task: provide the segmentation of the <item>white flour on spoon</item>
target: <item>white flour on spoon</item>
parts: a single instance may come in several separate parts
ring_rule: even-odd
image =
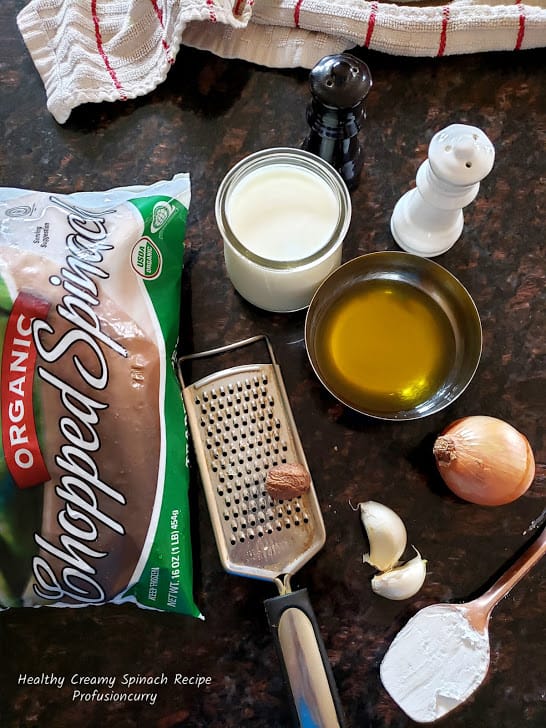
[[[420,611],[413,617],[394,639],[381,664],[380,675],[384,686],[394,700],[409,717],[418,722],[425,723],[435,721],[461,704],[470,696],[483,680],[488,671],[490,652],[488,634],[477,631],[466,618],[463,607],[452,605],[433,605]]]

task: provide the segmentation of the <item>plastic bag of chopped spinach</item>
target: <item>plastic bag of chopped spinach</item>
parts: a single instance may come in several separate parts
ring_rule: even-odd
[[[187,444],[184,410],[173,362],[178,338],[183,247],[190,192],[189,175],[176,175],[173,180],[100,192],[82,192],[66,195],[7,188],[0,190],[0,415],[2,442],[0,462],[0,607],[51,605],[72,607],[132,601],[140,606],[200,616],[192,596],[192,561],[189,526]]]

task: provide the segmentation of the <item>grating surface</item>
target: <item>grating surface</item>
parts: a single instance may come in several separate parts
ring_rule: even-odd
[[[190,428],[217,543],[224,568],[231,572],[259,578],[272,579],[284,573],[293,573],[323,545],[324,527],[313,487],[303,495],[289,500],[271,499],[265,486],[268,469],[283,463],[306,463],[277,367],[271,363],[233,368],[210,376],[184,389],[184,395]]]

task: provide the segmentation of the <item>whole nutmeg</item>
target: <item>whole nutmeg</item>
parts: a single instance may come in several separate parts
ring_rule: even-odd
[[[309,490],[311,482],[310,474],[303,464],[298,463],[293,464],[283,464],[273,467],[268,471],[265,485],[268,493],[274,499],[290,499],[298,496]]]

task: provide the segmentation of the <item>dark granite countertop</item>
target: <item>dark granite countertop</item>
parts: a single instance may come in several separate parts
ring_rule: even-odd
[[[546,440],[544,424],[546,331],[545,322],[546,55],[544,50],[435,59],[405,59],[363,52],[374,79],[362,135],[366,161],[360,187],[352,194],[353,218],[344,248],[344,260],[369,251],[397,249],[389,230],[390,215],[398,197],[412,185],[433,133],[455,121],[482,127],[496,147],[496,163],[474,202],[465,211],[465,227],[459,243],[437,260],[460,279],[475,299],[484,328],[484,350],[478,372],[467,391],[445,411],[421,420],[396,424],[370,420],[343,409],[318,383],[307,360],[303,339],[304,314],[268,314],[250,306],[235,293],[227,278],[214,213],[214,196],[225,171],[246,154],[270,146],[299,146],[306,133],[307,71],[271,70],[183,48],[163,85],[147,96],[132,102],[81,106],[62,127],[46,111],[44,89],[15,26],[15,13],[23,3],[5,0],[0,9],[2,33],[0,60],[1,185],[66,192],[156,181],[187,170],[193,177],[183,284],[182,352],[200,351],[258,333],[268,333],[276,352],[323,512],[328,537],[324,548],[292,579],[295,587],[308,587],[350,727],[403,728],[414,725],[391,700],[379,682],[378,665],[395,634],[419,608],[435,602],[465,600],[480,592],[532,536],[531,525],[544,511]],[[284,728],[291,724],[281,674],[262,603],[277,592],[273,584],[227,575],[220,564],[197,472],[193,464],[191,499],[195,556],[195,596],[206,620],[146,611],[131,605],[70,609],[11,610],[0,614],[2,726],[43,728],[90,727],[221,728]],[[541,563],[495,609],[490,626],[491,666],[484,684],[465,705],[438,723],[446,728],[546,726],[545,569]],[[487,414],[508,420],[527,435],[536,455],[537,471],[533,488],[511,505],[489,508],[458,501],[441,483],[430,454],[435,435],[452,420],[470,414]],[[361,564],[365,545],[358,517],[349,504],[371,499],[389,504],[405,519],[410,538],[428,560],[428,579],[416,598],[391,603],[370,592],[371,571]],[[167,675],[169,685],[158,685],[156,703],[74,702],[69,680],[72,675]],[[20,674],[65,676],[65,685],[19,685]],[[173,684],[176,675],[209,677],[205,685]]]

